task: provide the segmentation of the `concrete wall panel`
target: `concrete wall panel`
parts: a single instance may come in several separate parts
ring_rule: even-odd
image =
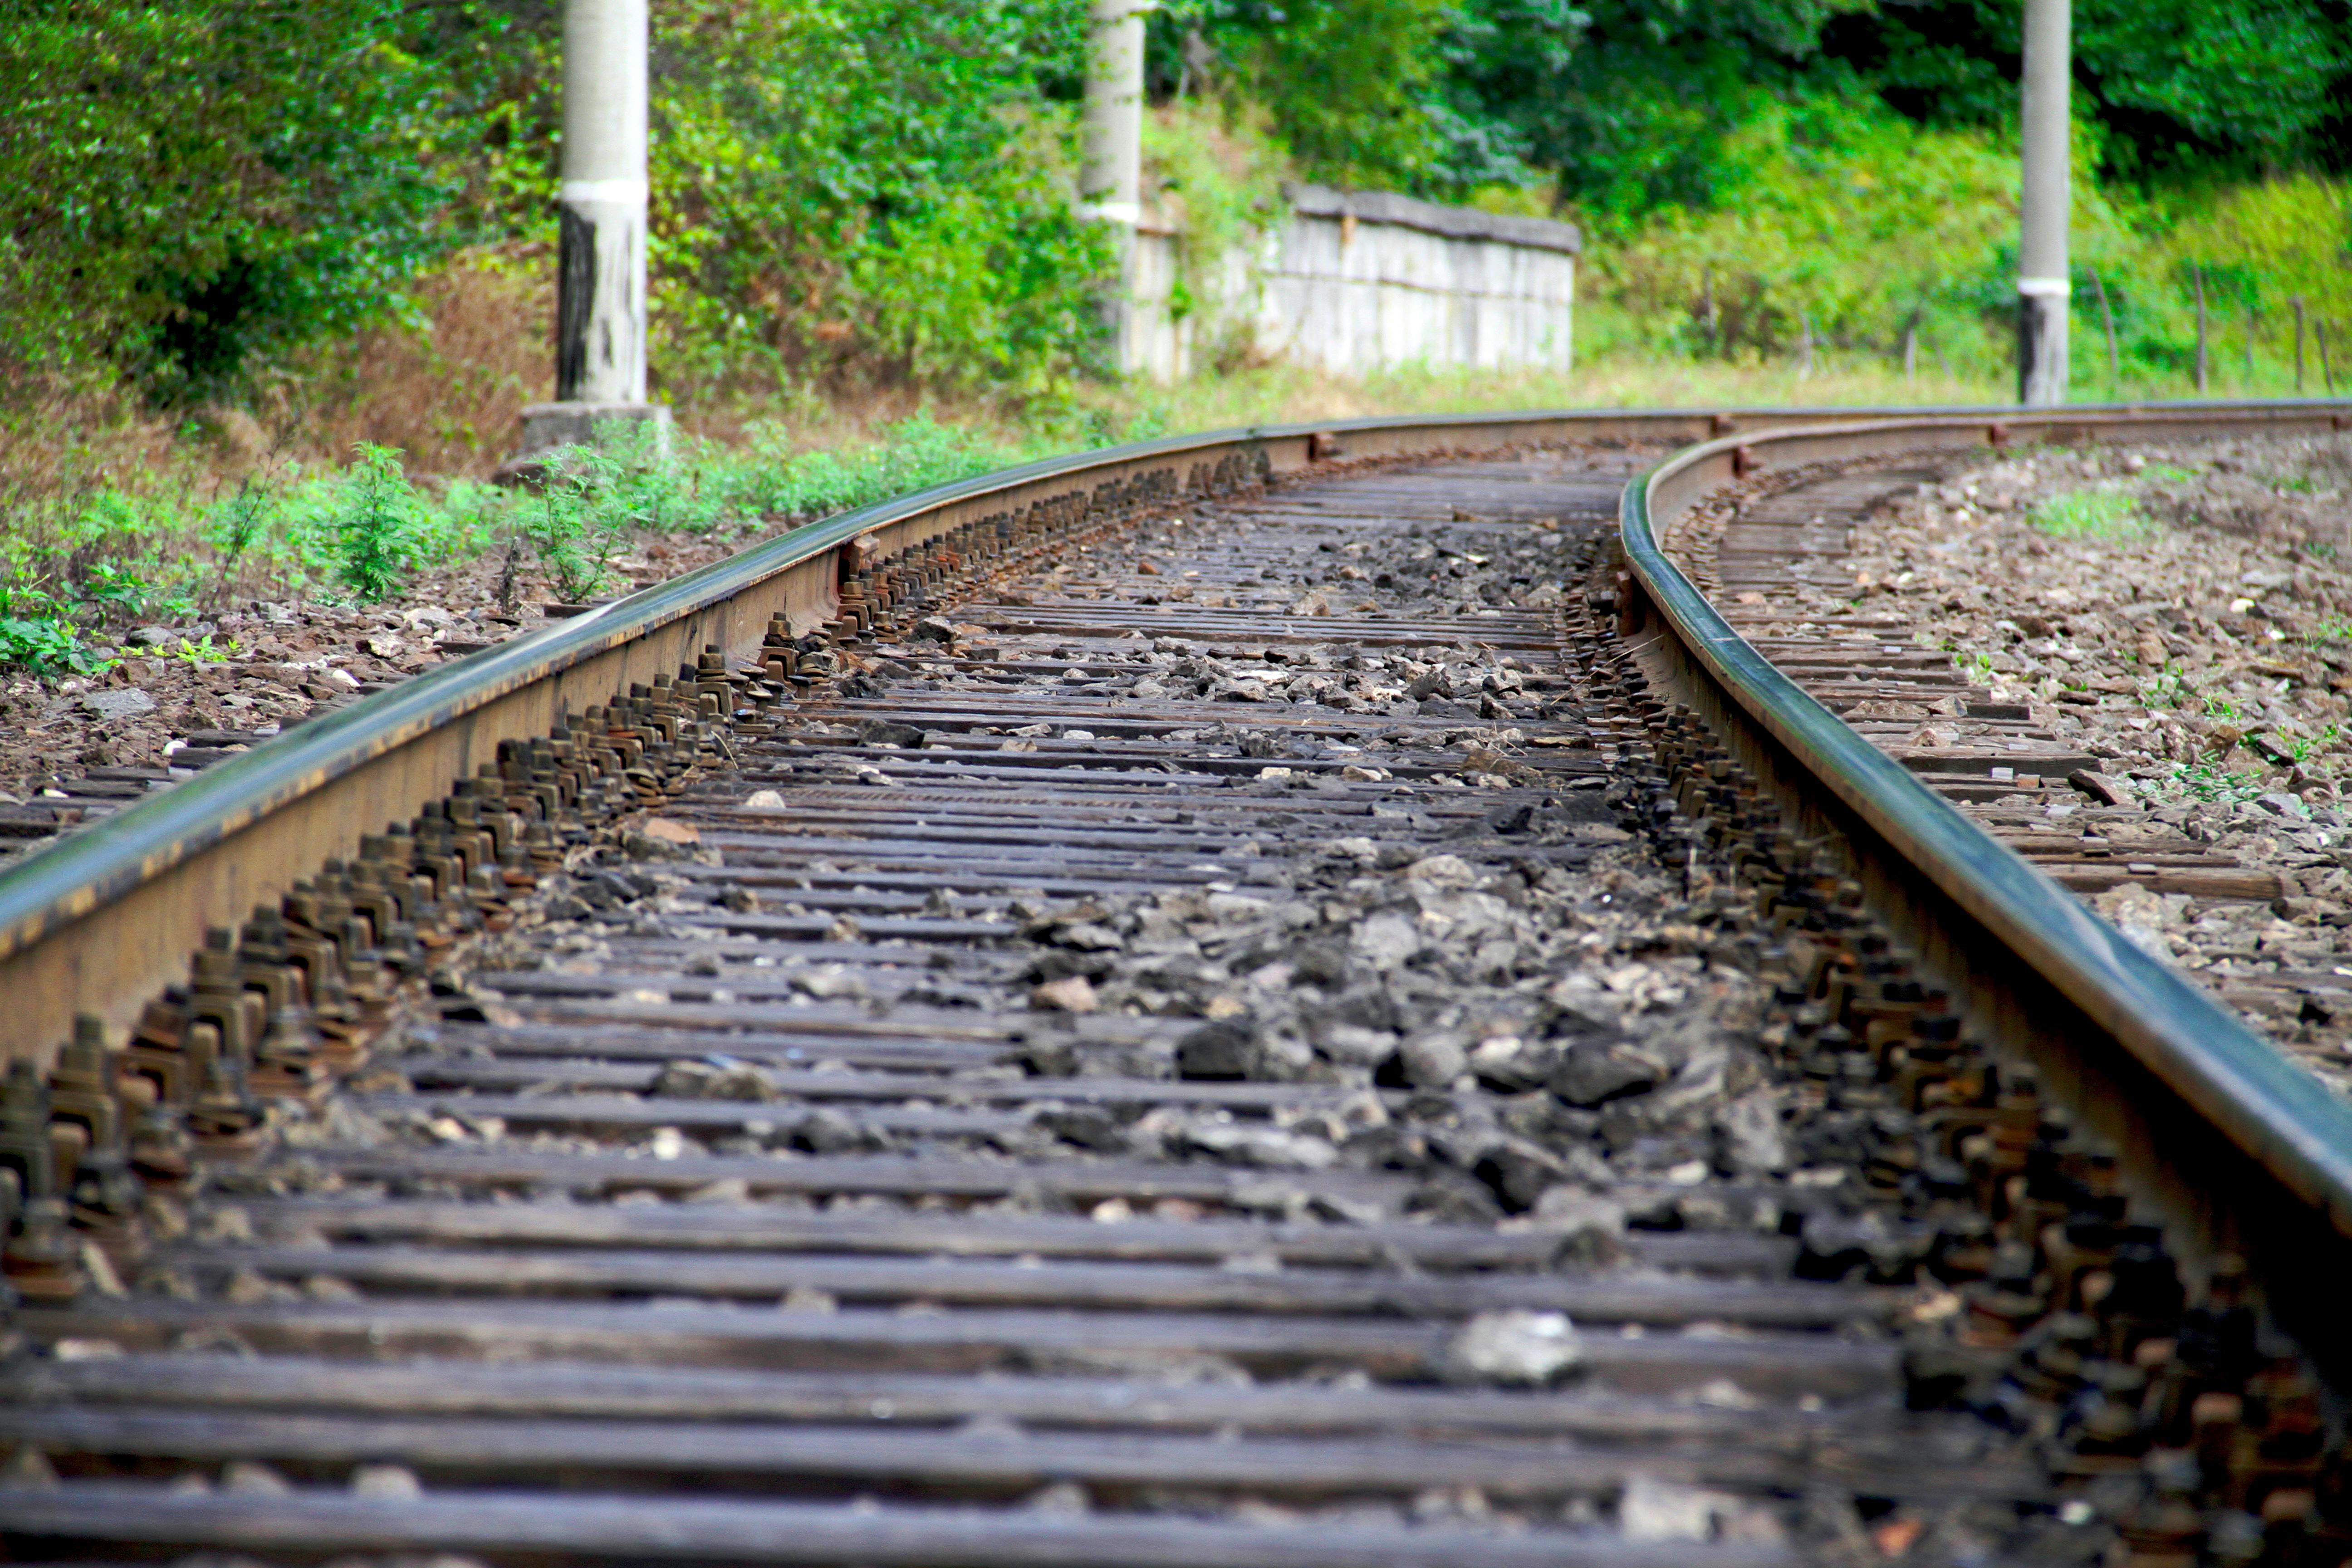
[[[1260,353],[1332,372],[1359,373],[1409,364],[1496,369],[1571,366],[1576,234],[1569,226],[1447,208],[1386,195],[1347,195],[1308,188],[1293,193],[1294,209],[1256,256],[1238,250],[1223,258],[1217,300],[1196,300],[1193,313],[1177,321],[1170,313],[1181,240],[1173,232],[1147,228],[1136,234],[1134,285],[1121,350],[1127,366],[1166,381],[1191,374],[1196,339],[1244,331]]]

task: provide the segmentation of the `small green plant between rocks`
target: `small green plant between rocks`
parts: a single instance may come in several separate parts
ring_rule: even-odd
[[[542,568],[566,600],[586,600],[605,586],[614,562],[621,552],[631,519],[619,484],[624,466],[612,455],[587,447],[568,447],[550,455],[545,463],[549,471],[537,494],[516,509],[515,525],[532,546]]]
[[[2253,799],[2272,787],[2265,780],[2265,775],[2258,772],[2225,770],[2210,761],[2176,764],[2168,782],[2168,793],[2209,801]]]
[[[180,638],[178,647],[170,651],[167,656],[197,666],[222,662],[240,657],[243,651],[238,640],[232,636],[224,646],[215,646],[211,633],[205,633],[193,641],[185,637]]]

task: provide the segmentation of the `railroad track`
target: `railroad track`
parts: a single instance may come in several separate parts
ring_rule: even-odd
[[[119,813],[0,879],[0,973],[15,1066],[0,1110],[14,1309],[0,1371],[0,1528],[12,1561],[376,1561],[1234,1564],[2339,1562],[2352,1548],[2328,1405],[2352,1119],[2214,1005],[2151,964],[1946,803],[2062,781],[2064,751],[1864,621],[1752,650],[1701,592],[1736,617],[1929,453],[2034,435],[2028,421],[1951,416],[1821,426],[1632,416],[1402,423],[1163,442],[971,483],[845,518],[400,686]],[[2062,440],[2331,426],[2326,405],[2072,414],[2040,431]],[[1928,757],[1867,728],[1870,705],[1952,704],[1981,732]],[[2019,844],[2079,883],[2085,847]]]

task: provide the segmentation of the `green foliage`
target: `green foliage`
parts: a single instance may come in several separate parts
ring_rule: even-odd
[[[1989,0],[1874,5],[1867,0],[1460,0],[1444,8],[1405,0],[1181,0],[1152,16],[1150,69],[1155,90],[1217,93],[1227,135],[1263,123],[1302,173],[1343,183],[1389,185],[1512,211],[1538,208],[1547,184],[1608,243],[1591,258],[1612,304],[1639,321],[1638,347],[1761,357],[1787,353],[1799,340],[1892,354],[1907,335],[1945,375],[1996,379],[2009,364],[2014,219],[2015,6]],[[2121,184],[2117,176],[2239,169],[2286,156],[2336,158],[2326,101],[2351,87],[2352,24],[2316,0],[2088,0],[2077,18],[2076,383],[2087,391],[2179,390],[2193,363],[2192,268],[2210,297],[2216,365],[2250,338],[2221,377],[2240,390],[2284,391],[2292,352],[2291,301],[2343,330],[2352,307],[2339,258],[2352,214],[2337,184],[2305,174],[2231,190]],[[1194,222],[1231,208],[1182,144],[1188,116],[1163,116],[1153,150]],[[1192,305],[1213,269],[1186,265],[1175,306]]]
[[[1792,363],[1809,327],[1816,360],[1840,354],[1897,362],[1911,333],[1921,369],[1996,383],[2007,377],[2014,352],[2015,151],[1983,131],[1918,126],[1866,100],[1851,105],[1769,103],[1720,144],[1713,203],[1659,208],[1587,257],[1595,305],[1579,315],[1580,358],[1621,352]],[[2304,388],[2323,389],[2317,331],[2326,322],[2337,371],[2352,319],[2352,278],[2339,262],[2352,223],[2352,186],[2308,174],[2216,191],[2149,195],[2096,175],[2094,137],[2078,136],[2073,223],[2072,380],[2078,398],[2182,395],[2193,391],[2196,331],[2193,278],[2201,271],[2208,301],[2209,357],[2215,393],[2273,395],[2294,392],[2295,301],[2305,306]]]
[[[1157,188],[1162,214],[1179,228],[1170,310],[1172,319],[1226,323],[1230,338],[1215,343],[1196,337],[1194,351],[1202,362],[1223,368],[1238,361],[1248,342],[1245,315],[1229,310],[1228,292],[1238,279],[1228,277],[1230,258],[1257,256],[1264,238],[1286,210],[1281,185],[1286,162],[1282,149],[1253,121],[1236,121],[1197,105],[1170,104],[1145,119],[1142,145],[1148,188]]]
[[[2015,124],[2020,14],[2015,0],[1180,0],[1154,16],[1151,68],[1158,91],[1206,85],[1243,93],[1268,110],[1276,132],[1317,176],[1461,197],[1485,187],[1549,185],[1591,224],[1622,234],[1656,209],[1723,206],[1738,199],[1739,169],[1722,155],[1776,109],[1833,112],[1877,100],[1922,126],[2006,129]],[[2347,161],[2339,104],[2352,94],[2352,19],[2335,0],[2084,0],[2074,11],[2076,101],[2098,163],[2113,176],[2269,173],[2285,160]]]
[[[2315,623],[2305,640],[2312,647],[2352,641],[2352,619],[2340,616],[2324,616]]]
[[[1850,98],[1851,74],[1822,57],[1822,33],[1833,17],[1863,8],[1868,0],[1727,0],[1699,5],[1672,0],[1463,0],[1449,35],[1446,100],[1462,122],[1490,127],[1488,137],[1508,141],[1525,164],[1556,178],[1560,195],[1591,222],[1619,228],[1657,206],[1709,205],[1732,199],[1721,155],[1727,143],[1776,105]]]
[[[1066,400],[1075,373],[1107,369],[1098,287],[1117,260],[1104,226],[1082,219],[1044,172],[1001,162],[981,172],[973,183],[916,212],[883,216],[875,226],[875,242],[845,259],[845,294],[866,326],[865,343],[919,383],[967,392],[988,391],[1021,401]]]
[[[783,379],[823,376],[878,357],[897,372],[940,385],[999,387],[1017,396],[1052,395],[1094,360],[1102,330],[1093,300],[1114,259],[1105,231],[1075,216],[1066,165],[1072,117],[1055,101],[1082,71],[1085,8],[1072,0],[1027,6],[1006,0],[695,0],[655,12],[652,266],[656,365],[679,381],[716,384],[751,373]],[[537,137],[500,156],[502,163],[550,158],[552,115],[544,105],[532,121]],[[543,52],[535,58],[541,97],[552,80]]]
[[[153,617],[177,617],[194,608],[194,574],[187,538],[189,520],[184,498],[168,489],[135,494],[107,489],[17,501],[0,533],[0,668],[23,668],[47,677],[95,673],[110,666],[97,650],[101,633]]]
[[[81,615],[98,624],[129,624],[154,615],[179,616],[194,609],[193,601],[184,595],[164,591],[120,563],[101,559],[89,564],[80,576],[75,597]]]
[[[614,559],[620,553],[625,532],[625,513],[611,492],[619,465],[593,448],[574,447],[561,450],[548,458],[550,475],[538,495],[520,505],[516,521],[565,600],[584,601],[604,588]]]
[[[83,384],[127,372],[158,402],[186,402],[237,390],[267,356],[379,314],[444,243],[436,219],[450,190],[429,159],[444,83],[403,47],[404,8],[394,0],[328,0],[228,4],[221,0],[0,0],[0,366]]]
[[[1715,205],[1667,207],[1591,259],[1614,304],[1648,321],[1654,347],[1727,357],[1785,354],[1809,329],[1816,344],[1864,342],[1892,347],[1908,323],[1925,327],[1934,351],[1971,363],[2006,351],[1985,339],[1977,320],[2002,282],[2000,247],[2013,227],[2014,159],[1973,133],[1921,130],[1884,110],[1814,103],[1792,108],[1769,103],[1720,146]],[[2093,234],[2112,223],[2088,197]]]
[[[1563,65],[1587,17],[1563,0],[1168,0],[1150,15],[1146,75],[1156,98],[1215,92],[1239,123],[1262,117],[1265,129],[1307,178],[1352,187],[1393,189],[1465,196],[1492,187],[1522,188],[1533,181],[1523,130],[1480,100],[1471,80],[1482,71]]]
[[[37,596],[18,593],[0,595],[0,668],[17,668],[43,677],[94,674],[110,667],[112,661],[100,658],[84,640],[82,630],[67,616],[56,612]]]
[[[1797,339],[1885,352],[1909,326],[1954,375],[2004,364],[2016,0],[1171,0],[1150,20],[1151,91],[1216,101],[1155,128],[1153,154],[1195,225],[1176,304],[1213,304],[1227,245],[1258,229],[1285,174],[1533,212],[1562,205],[1608,243],[1610,299],[1639,349],[1780,354]],[[553,236],[561,26],[546,0],[0,0],[0,394],[128,378],[164,405],[253,395],[310,344],[403,314],[418,271],[466,243],[537,269]],[[654,12],[651,268],[654,361],[669,401],[832,391],[898,379],[1067,414],[1079,379],[1105,372],[1099,299],[1115,260],[1108,230],[1073,211],[1074,116],[1088,7],[1075,0],[681,0]],[[2352,102],[2352,21],[2337,0],[2081,0],[2074,30],[2084,174],[2077,275],[2077,383],[2098,384],[2114,321],[2116,391],[2181,378],[2192,267],[2228,332],[2252,310],[2259,354],[2279,359],[2288,301],[2345,304],[2338,254],[2352,220],[2333,181],[2287,172],[2347,162],[2342,103]],[[228,572],[302,531],[270,521],[293,492],[217,509],[209,522]],[[2270,183],[2217,195],[2210,182],[2261,171]],[[1695,319],[1711,277],[1717,310]]]
[[[796,451],[781,427],[754,426],[743,446],[731,448],[625,422],[599,427],[596,445],[551,455],[550,480],[536,493],[458,482],[430,490],[410,482],[397,451],[362,444],[347,468],[252,476],[207,509],[168,489],[99,489],[75,500],[18,510],[0,535],[0,665],[49,677],[103,669],[92,639],[109,627],[192,614],[198,592],[346,596],[368,602],[398,595],[425,564],[464,562],[502,544],[525,544],[565,598],[579,601],[614,586],[614,563],[633,539],[650,532],[729,537],[803,521],[1045,455],[1044,447],[1010,448],[924,414],[890,426],[877,443]],[[227,656],[206,637],[163,655],[207,663]]]
[[[102,560],[82,567],[73,574],[27,573],[21,563],[0,581],[0,668],[18,668],[48,677],[101,672],[116,661],[98,653],[92,639],[110,624],[128,624],[152,614],[180,615],[194,607],[186,597],[163,591],[119,563]]]
[[[488,529],[504,524],[521,534],[567,601],[583,601],[610,585],[613,563],[636,531],[709,533],[740,518],[730,504],[730,459],[720,450],[682,439],[642,423],[615,422],[598,426],[595,445],[561,448],[543,459],[547,475],[537,495],[510,498],[453,489],[448,504],[453,512],[472,509]]]
[[[1163,40],[1196,34],[1208,43],[1238,86],[1265,112],[1275,134],[1310,177],[1342,184],[1408,188],[1426,184],[1447,151],[1440,125],[1431,111],[1435,84],[1445,64],[1439,50],[1448,17],[1444,0],[1178,0],[1152,19]]]
[[[0,0],[0,373],[94,387],[126,374],[158,404],[244,397],[304,345],[404,313],[417,273],[462,242],[551,240],[560,113],[560,9],[531,0],[476,0],[412,8],[394,0]],[[1065,174],[1086,12],[1076,0],[1029,5],[1008,0],[693,0],[656,8],[653,69],[651,282],[656,363],[675,391],[829,374],[852,363],[937,384],[1059,397],[1100,352],[1096,292],[1113,258],[1105,231],[1075,216]]]
[[[2272,787],[2262,773],[2227,770],[2211,762],[2176,764],[2168,784],[2169,793],[2210,802],[2252,800]]]
[[[271,518],[271,496],[255,475],[248,475],[231,499],[216,507],[202,531],[217,554],[220,582],[225,584],[250,554],[267,540]]]
[[[2252,173],[2277,168],[2281,160],[2316,153],[2341,160],[2330,121],[2352,62],[2343,9],[2318,0],[2079,0],[2071,13],[2077,114],[2094,123],[2108,172],[2126,174]],[[2021,11],[2014,0],[1921,0],[1879,7],[1843,21],[1830,33],[1831,52],[1859,69],[1890,103],[1918,119],[1937,123],[2007,126],[2015,120]]]

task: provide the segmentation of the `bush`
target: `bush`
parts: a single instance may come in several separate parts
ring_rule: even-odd
[[[19,593],[0,593],[0,668],[18,668],[44,677],[96,673],[111,662],[99,658],[83,640],[82,631],[68,616],[56,611],[37,595]]]
[[[0,0],[0,377],[100,390],[126,377],[157,405],[244,400],[307,344],[418,314],[408,295],[423,270],[466,243],[552,244],[560,115],[559,9],[507,0],[416,8],[393,1]],[[1052,395],[1091,363],[1101,331],[1090,302],[1112,259],[1106,232],[1076,218],[1064,177],[1086,16],[1080,1],[693,0],[655,13],[650,260],[656,363],[672,398],[751,383],[772,386],[859,363],[940,384]]]
[[[525,498],[516,509],[518,524],[565,600],[585,601],[603,588],[625,535],[625,511],[609,492],[616,464],[590,448],[569,448],[550,456],[551,477],[535,498]]]
[[[396,0],[308,0],[301,5],[194,0],[5,0],[0,20],[0,369],[85,385],[127,374],[157,402],[184,403],[236,393],[270,355],[380,314],[446,242],[437,220],[453,187],[433,169],[432,146],[448,82],[402,47],[404,11]]]
[[[185,590],[189,563],[171,549],[173,508],[157,516],[122,494],[100,491],[76,510],[38,519],[39,543],[18,538],[0,548],[0,667],[22,668],[45,676],[95,673],[111,664],[96,651],[94,638],[110,628],[133,626],[153,616],[174,617],[194,609],[194,602]]]
[[[1969,372],[1986,368],[2003,350],[1985,336],[1979,311],[2005,285],[2001,249],[2014,226],[2015,157],[1973,132],[1923,131],[1885,111],[1819,105],[1770,107],[1731,140],[1726,151],[1720,205],[1664,209],[1637,229],[1596,250],[1589,264],[1614,303],[1644,321],[1653,346],[1727,358],[1780,356],[1810,331],[1816,345],[1864,344],[1889,353],[1916,314],[1931,354],[1940,353]],[[2081,204],[2103,218],[2095,198]]]
[[[744,452],[718,465],[711,481],[736,514],[792,522],[806,521],[1002,468],[1041,453],[1018,452],[920,415],[888,427],[880,442],[869,447],[792,452],[785,434],[776,426],[754,426]]]

